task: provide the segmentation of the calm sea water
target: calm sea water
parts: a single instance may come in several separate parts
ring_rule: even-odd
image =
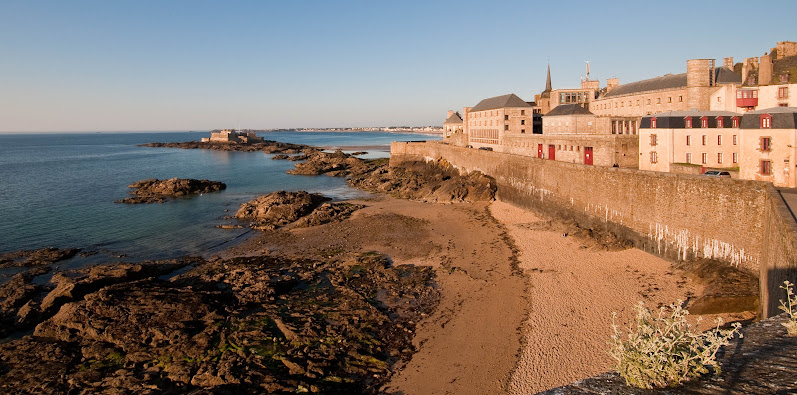
[[[285,174],[294,162],[275,160],[260,152],[232,152],[136,147],[142,143],[196,141],[209,132],[181,132],[175,133],[20,134],[0,136],[0,252],[46,247],[73,247],[102,252],[94,260],[127,254],[126,260],[166,258],[211,252],[227,246],[246,233],[246,229],[236,230],[218,229],[217,225],[236,222],[223,217],[234,214],[240,204],[262,194],[280,190],[303,190],[321,193],[339,199],[358,197],[364,193],[348,187],[344,179],[325,176],[301,176]],[[228,184],[225,191],[157,204],[135,205],[116,204],[112,201],[128,196],[128,184],[143,179],[173,177],[218,180]],[[376,132],[349,133],[275,132],[260,134],[267,139],[320,146],[381,146],[382,150],[370,151],[369,157],[388,157],[389,142],[440,138],[433,136]]]

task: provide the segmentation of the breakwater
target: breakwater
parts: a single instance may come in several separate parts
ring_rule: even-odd
[[[498,186],[498,198],[514,205],[543,212],[556,217],[575,220],[580,226],[607,230],[633,243],[635,247],[674,261],[709,258],[753,272],[760,278],[760,308],[763,318],[777,313],[778,300],[784,297],[778,286],[787,278],[794,282],[797,275],[797,225],[776,189],[764,182],[730,179],[714,179],[698,176],[572,164],[504,153],[477,150],[433,142],[400,142],[391,144],[391,165],[414,160],[445,160],[465,173],[479,171],[494,178]]]

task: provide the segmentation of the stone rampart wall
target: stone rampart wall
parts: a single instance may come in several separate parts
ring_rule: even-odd
[[[537,210],[562,218],[572,218],[583,226],[607,229],[632,242],[638,248],[672,260],[687,260],[697,258],[711,258],[761,274],[762,286],[771,291],[772,286],[764,282],[769,278],[793,275],[796,267],[795,229],[789,229],[781,215],[783,201],[767,183],[732,179],[721,179],[681,174],[661,173],[619,168],[580,165],[496,152],[481,151],[431,142],[421,143],[392,143],[391,148],[391,164],[409,160],[429,160],[444,159],[464,172],[479,171],[496,179],[499,198],[517,206]],[[765,316],[776,314],[766,296],[768,292],[762,292],[762,303],[766,303]],[[776,276],[769,274],[769,267],[780,273]]]

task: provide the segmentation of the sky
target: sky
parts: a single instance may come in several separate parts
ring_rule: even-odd
[[[775,23],[775,18],[746,18],[753,4],[748,1],[545,1],[245,1],[157,0],[71,1],[0,0],[0,132],[194,130],[229,128],[273,129],[278,128],[442,125],[447,110],[460,110],[488,97],[513,93],[530,102],[545,86],[546,67],[550,64],[554,88],[578,87],[589,60],[592,79],[619,78],[622,84],[671,73],[685,73],[686,59],[734,57],[735,61],[764,54],[779,41],[797,41],[797,30],[792,23]],[[774,0],[761,5],[768,15],[796,15],[797,2]]]

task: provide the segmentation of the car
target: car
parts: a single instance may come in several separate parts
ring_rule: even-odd
[[[465,148],[473,148],[473,146],[471,145],[466,145]]]
[[[494,150],[490,147],[479,147],[479,150],[493,151]]]
[[[706,171],[703,175],[705,176],[723,178],[731,178],[731,174],[727,171],[723,171],[711,170],[710,171]]]

